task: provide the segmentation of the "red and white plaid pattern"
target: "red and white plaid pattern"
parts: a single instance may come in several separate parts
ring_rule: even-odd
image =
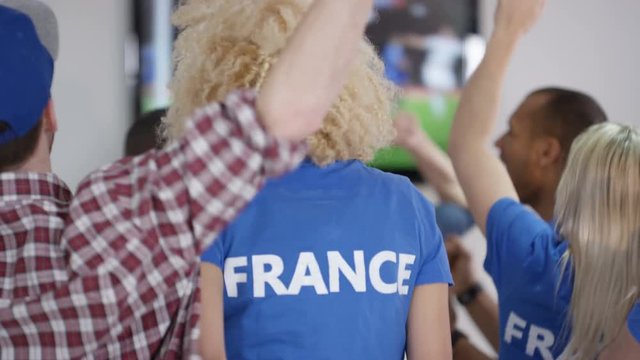
[[[197,274],[200,254],[256,193],[266,177],[277,175],[296,166],[305,157],[304,145],[277,141],[266,134],[256,118],[254,107],[255,94],[251,92],[232,93],[222,104],[213,104],[199,111],[190,122],[183,139],[163,150],[124,160],[98,170],[82,182],[75,198],[54,174],[0,173],[0,280],[2,284],[0,304],[0,359],[93,358],[181,358],[194,353],[193,341],[197,338],[198,305]]]

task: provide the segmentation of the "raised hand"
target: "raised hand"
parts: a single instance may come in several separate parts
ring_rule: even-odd
[[[413,114],[406,112],[399,112],[396,117],[394,122],[394,126],[397,132],[395,140],[395,144],[406,149],[412,149],[424,139],[425,135],[417,119]]]
[[[540,15],[544,6],[545,0],[499,0],[495,15],[495,32],[505,32],[512,35],[522,35],[528,31],[536,22]]]

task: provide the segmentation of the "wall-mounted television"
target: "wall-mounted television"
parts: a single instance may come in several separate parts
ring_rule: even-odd
[[[366,30],[366,35],[378,51],[385,64],[386,76],[403,90],[398,105],[399,109],[410,112],[418,118],[423,128],[437,144],[446,149],[452,120],[458,103],[459,90],[484,53],[484,42],[478,34],[478,0],[375,0],[373,12]],[[171,52],[176,33],[170,22],[171,13],[178,4],[178,0],[136,0],[132,2],[134,35],[137,39],[139,63],[137,79],[136,104],[134,118],[138,118],[140,114],[169,105],[170,97],[168,86],[173,69]],[[393,147],[379,152],[371,165],[384,170],[401,173],[414,177],[416,168],[409,154],[400,149]]]
[[[172,55],[172,46],[177,32],[171,23],[171,16],[174,9],[178,5],[178,0],[136,0],[131,3],[133,16],[133,35],[137,41],[138,71],[137,76],[135,110],[134,118],[138,118],[141,114],[169,106],[171,98],[168,86],[173,72]]]
[[[412,113],[419,121],[423,128],[436,143],[444,149],[447,147],[451,124],[457,107],[461,87],[484,54],[484,42],[478,34],[478,0],[375,0],[375,8],[366,31],[367,36],[378,51],[385,65],[386,76],[402,89],[398,106],[399,110]],[[389,171],[414,175],[416,168],[411,156],[406,152],[396,147],[392,147],[379,152],[372,163],[373,166]]]

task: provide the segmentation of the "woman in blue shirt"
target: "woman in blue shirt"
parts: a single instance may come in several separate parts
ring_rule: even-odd
[[[441,235],[435,223],[434,209],[407,179],[377,171],[364,165],[378,149],[390,143],[394,136],[390,115],[394,89],[383,75],[383,66],[370,45],[363,39],[347,85],[327,118],[324,127],[309,139],[309,158],[297,171],[267,183],[258,196],[202,257],[201,280],[202,297],[201,350],[206,357],[227,357],[233,359],[319,359],[334,358],[357,359],[402,359],[406,350],[410,358],[446,359],[451,357],[447,294],[451,278]],[[181,32],[176,44],[177,68],[174,81],[175,102],[168,114],[190,111],[200,103],[214,101],[228,89],[247,86],[260,88],[263,74],[278,57],[282,48],[298,23],[318,21],[316,11],[327,2],[302,0],[192,0],[182,4],[174,18]],[[340,13],[335,13],[337,23],[355,21]],[[169,122],[169,131],[182,125]],[[310,4],[309,18],[302,20]],[[305,92],[313,94],[315,88],[311,86]]]
[[[520,203],[513,185],[503,165],[485,146],[492,133],[508,61],[518,41],[535,22],[541,11],[543,0],[500,0],[497,12],[494,32],[489,42],[484,60],[465,88],[453,128],[449,149],[457,174],[477,223],[487,235],[488,247],[485,267],[492,276],[499,291],[502,341],[499,354],[508,359],[533,358],[549,359],[560,358],[593,359],[599,356],[623,356],[639,358],[638,345],[629,340],[637,330],[632,310],[640,294],[640,133],[631,127],[610,123],[593,126],[574,141],[556,195],[554,214],[556,225],[548,223]],[[553,144],[540,142],[527,151],[553,151]]]

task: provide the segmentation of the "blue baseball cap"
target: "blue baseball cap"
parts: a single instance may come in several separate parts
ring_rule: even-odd
[[[451,202],[444,202],[436,206],[435,211],[435,216],[437,225],[445,238],[450,235],[462,235],[472,228],[475,224],[472,215],[468,209]]]
[[[57,23],[51,10],[42,3],[32,0],[0,0],[0,55],[0,103],[0,121],[5,122],[9,128],[0,134],[0,144],[4,144],[25,135],[38,124],[49,101],[54,69],[54,58],[57,54]],[[43,35],[48,41],[48,46],[44,46],[39,33]]]

